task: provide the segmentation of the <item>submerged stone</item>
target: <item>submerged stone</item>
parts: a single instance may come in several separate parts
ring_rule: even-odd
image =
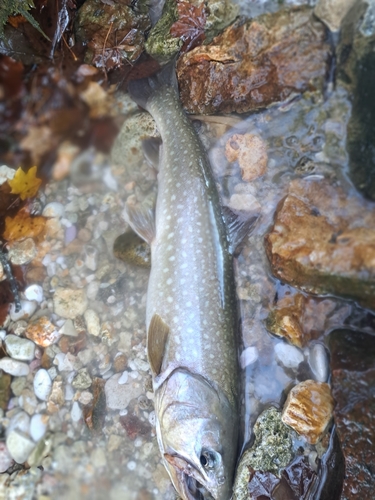
[[[237,21],[209,44],[197,47],[180,58],[177,65],[177,74],[179,82],[181,99],[186,110],[191,113],[214,113],[245,112],[264,108],[274,103],[283,101],[295,93],[299,94],[307,90],[321,90],[327,72],[330,55],[330,49],[326,41],[326,29],[322,23],[313,18],[311,8],[285,9],[273,14],[267,14],[246,22],[242,20]]]
[[[121,235],[115,240],[113,250],[115,257],[128,263],[141,267],[150,268],[151,264],[151,255],[150,246],[134,232],[128,232]]]

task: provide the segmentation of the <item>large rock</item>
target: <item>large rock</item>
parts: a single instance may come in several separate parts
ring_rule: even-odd
[[[365,307],[375,308],[375,213],[374,209],[355,197],[351,197],[338,187],[330,186],[326,180],[296,180],[291,183],[288,195],[282,200],[277,209],[274,224],[265,240],[267,254],[274,274],[282,281],[312,293],[329,293],[353,299]]]
[[[375,498],[374,444],[375,440],[375,337],[365,333],[348,330],[336,330],[330,334],[332,381],[332,390],[336,405],[334,411],[334,418],[343,453],[345,458],[345,476],[341,500],[367,499]]]
[[[326,30],[323,24],[313,18],[311,8],[296,8],[288,10],[282,10],[274,14],[267,14],[246,22],[239,20],[214,39],[212,43],[195,48],[180,58],[177,65],[177,72],[180,88],[180,96],[186,110],[191,113],[244,112],[263,108],[273,103],[283,101],[294,93],[300,93],[306,90],[321,89],[327,70],[330,53],[329,45],[325,42]]]

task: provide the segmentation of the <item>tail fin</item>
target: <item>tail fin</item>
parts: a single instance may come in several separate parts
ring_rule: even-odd
[[[178,93],[178,87],[175,69],[175,60],[174,60],[165,66],[158,72],[150,77],[138,80],[133,80],[129,82],[128,87],[129,94],[136,103],[143,108],[147,110],[147,105],[151,97],[160,89],[165,86],[174,87]]]

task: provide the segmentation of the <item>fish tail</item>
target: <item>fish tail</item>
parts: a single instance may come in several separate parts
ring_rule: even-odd
[[[175,68],[175,60],[174,60],[165,66],[158,72],[150,77],[137,80],[130,81],[128,85],[128,91],[131,97],[138,105],[147,110],[148,109],[148,105],[152,97],[160,90],[164,87],[173,87],[178,93],[178,86]]]

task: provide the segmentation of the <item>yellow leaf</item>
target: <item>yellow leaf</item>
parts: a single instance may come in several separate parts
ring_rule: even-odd
[[[19,194],[21,199],[23,200],[34,197],[37,193],[42,180],[37,178],[36,177],[37,166],[33,166],[33,167],[29,169],[27,173],[26,173],[20,168],[17,170],[13,179],[8,181],[8,183],[12,189],[11,194]]]
[[[21,240],[27,238],[33,238],[41,234],[44,230],[47,219],[41,216],[31,217],[26,213],[22,213],[22,209],[14,218],[8,217],[5,218],[5,229],[3,234],[3,238],[8,241],[14,241]]]

